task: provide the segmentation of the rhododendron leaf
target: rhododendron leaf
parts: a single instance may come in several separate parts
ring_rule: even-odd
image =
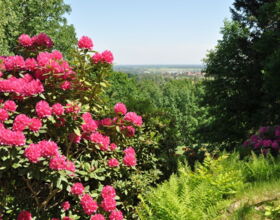
[[[43,95],[45,94],[40,93],[39,96],[40,98],[45,99],[47,98]]]
[[[18,163],[15,163],[11,166],[16,169],[17,168],[22,166]]]
[[[85,170],[90,171],[91,167],[89,163],[84,163],[84,166]]]
[[[79,128],[75,128],[74,131],[75,134],[79,136],[81,136],[81,132]]]
[[[100,83],[101,86],[106,88],[107,86],[107,84],[103,82]]]

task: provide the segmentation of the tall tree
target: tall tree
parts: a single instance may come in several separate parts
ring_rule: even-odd
[[[43,32],[47,33],[56,43],[55,48],[60,50],[64,53],[76,43],[76,34],[73,25],[68,25],[65,17],[63,16],[67,13],[70,13],[71,9],[69,5],[65,4],[63,0],[0,0],[0,12],[1,16],[0,23],[0,50],[1,54],[12,54],[15,50],[15,41],[20,34],[25,33],[30,35],[34,35]]]
[[[222,30],[223,38],[218,43],[217,47],[209,53],[205,60],[206,64],[206,76],[210,77],[206,82],[206,94],[204,101],[210,108],[211,123],[206,126],[208,133],[205,137],[206,140],[214,143],[223,143],[228,146],[234,143],[238,144],[254,129],[261,125],[279,123],[280,94],[279,90],[280,80],[280,74],[279,70],[280,60],[280,0],[235,0],[231,10],[233,22],[226,22]]]

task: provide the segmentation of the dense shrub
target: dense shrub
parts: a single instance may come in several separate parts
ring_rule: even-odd
[[[0,58],[0,67],[1,71],[0,80],[1,101],[0,106],[0,180],[1,184],[0,193],[0,212],[4,219],[25,219],[32,215],[39,219],[59,218],[70,219],[104,219],[122,219],[124,214],[130,219],[135,218],[134,207],[137,201],[136,197],[146,186],[154,182],[158,177],[159,173],[156,168],[156,160],[153,153],[154,144],[150,133],[144,132],[142,117],[133,112],[129,112],[125,105],[121,103],[116,104],[113,111],[103,106],[102,95],[108,84],[106,79],[110,73],[113,56],[109,50],[101,53],[92,50],[93,44],[90,38],[82,37],[78,43],[79,48],[72,52],[71,65],[67,62],[59,51],[52,50],[53,40],[43,33],[32,37],[23,34],[19,38],[19,55]]]

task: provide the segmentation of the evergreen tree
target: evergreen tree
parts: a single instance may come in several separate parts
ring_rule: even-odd
[[[206,131],[205,140],[215,143],[219,143],[223,142],[226,146],[233,143],[240,144],[252,130],[261,125],[275,124],[279,123],[280,93],[279,89],[280,81],[279,67],[280,67],[280,0],[236,0],[231,11],[233,16],[233,22],[226,21],[222,30],[223,38],[218,43],[217,47],[209,53],[205,60],[206,64],[206,76],[210,77],[206,82],[206,89],[204,101],[210,108],[210,113],[211,121],[206,127]]]

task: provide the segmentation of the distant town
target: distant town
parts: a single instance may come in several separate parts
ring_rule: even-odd
[[[114,70],[118,72],[123,72],[131,74],[159,74],[168,77],[175,77],[173,78],[182,77],[203,77],[204,75],[203,71],[204,67],[203,65],[114,65]]]

